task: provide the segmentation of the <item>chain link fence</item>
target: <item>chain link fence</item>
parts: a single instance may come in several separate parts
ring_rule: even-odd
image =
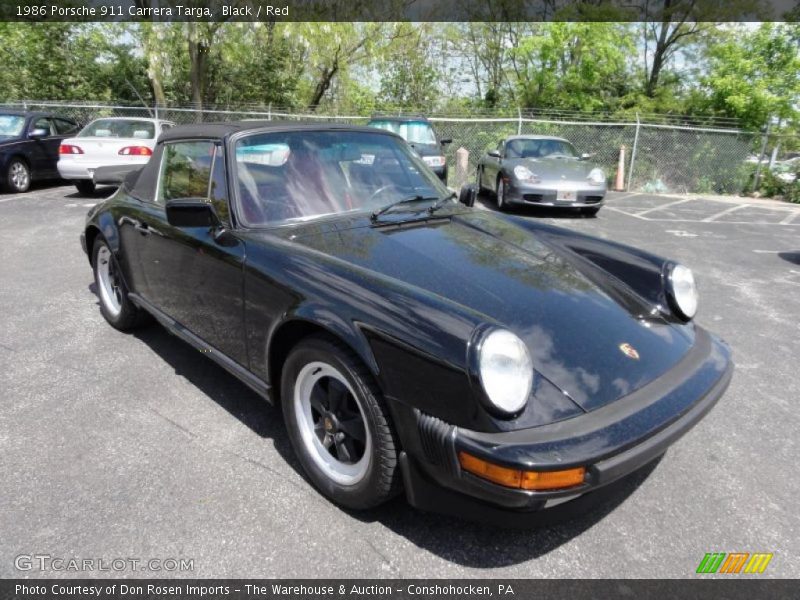
[[[461,116],[427,115],[440,137],[454,140],[444,148],[450,167],[450,185],[456,185],[455,154],[460,147],[468,150],[468,181],[474,181],[478,159],[505,137],[518,134],[552,135],[568,139],[579,152],[594,154],[593,161],[604,169],[613,188],[615,183],[620,154],[624,153],[624,188],[630,191],[686,193],[738,193],[744,190],[754,170],[754,161],[747,160],[760,151],[763,134],[727,127],[708,127],[665,122],[663,117],[649,116],[649,121],[576,120],[573,114],[571,120],[559,113],[542,116],[520,113],[515,116]],[[121,106],[108,104],[78,104],[37,101],[21,101],[3,105],[10,108],[51,111],[73,118],[84,124],[103,116],[156,117],[179,124],[250,119],[331,122],[366,125],[370,117],[290,111],[251,106],[220,109],[203,109],[172,107]]]

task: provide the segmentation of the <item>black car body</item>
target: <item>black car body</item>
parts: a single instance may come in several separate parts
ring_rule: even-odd
[[[60,144],[67,137],[71,136],[80,129],[80,125],[70,118],[43,112],[25,112],[0,109],[0,183],[5,190],[15,192],[26,192],[33,181],[60,178],[57,168]]]
[[[403,137],[428,166],[443,182],[447,183],[448,171],[447,162],[443,147],[451,143],[451,139],[441,139],[428,119],[422,116],[383,116],[375,115],[369,121],[368,126],[382,129],[396,133]]]
[[[163,134],[148,166],[129,176],[114,196],[90,210],[81,242],[93,262],[105,318],[121,329],[131,326],[143,310],[268,399],[282,405],[293,443],[310,478],[327,495],[348,507],[363,508],[380,502],[403,486],[410,502],[419,508],[511,517],[515,524],[523,514],[594,491],[654,460],[708,411],[727,386],[732,370],[728,346],[690,320],[692,309],[675,299],[681,288],[678,265],[642,251],[513,216],[481,211],[454,201],[396,135],[374,129],[345,126],[241,122],[178,127]],[[336,447],[336,459],[347,467],[380,445],[380,479],[369,480],[383,491],[377,497],[360,488],[344,470],[329,481],[302,451],[345,441],[355,413],[361,415],[363,451]],[[370,168],[394,174],[405,163],[420,195],[407,197],[410,187],[392,198],[354,206],[355,181],[367,181]],[[339,176],[343,210],[288,215],[280,197],[315,203],[332,187],[330,177],[308,169],[325,155],[346,172]],[[346,419],[332,409],[351,397],[359,399]],[[354,375],[338,379],[333,374],[323,382],[325,364]],[[509,409],[511,396],[523,405]],[[294,174],[294,155],[303,170]],[[384,184],[372,181],[380,196]],[[313,145],[318,155],[303,154]],[[300,427],[309,414],[308,431]]]
[[[591,162],[591,154],[579,155],[572,144],[566,139],[541,135],[517,135],[500,140],[497,146],[482,157],[477,165],[477,179],[479,191],[487,190],[495,194],[498,207],[502,210],[510,206],[532,206],[570,208],[592,215],[596,214],[603,204],[607,189],[606,175],[601,168]]]

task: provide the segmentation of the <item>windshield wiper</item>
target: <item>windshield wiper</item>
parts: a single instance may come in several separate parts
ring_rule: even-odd
[[[418,202],[426,200],[437,200],[437,197],[427,197],[420,195],[414,195],[396,201],[391,203],[372,213],[371,220],[374,222],[382,215],[397,206],[414,202]]]
[[[432,214],[439,209],[448,201],[452,199],[456,199],[458,197],[455,192],[451,192],[451,193],[443,197],[438,199],[434,204],[429,207],[428,212]]]

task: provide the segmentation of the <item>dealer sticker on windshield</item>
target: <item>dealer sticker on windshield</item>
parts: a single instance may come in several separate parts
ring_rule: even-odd
[[[556,201],[574,201],[576,198],[575,192],[571,191],[557,191]]]

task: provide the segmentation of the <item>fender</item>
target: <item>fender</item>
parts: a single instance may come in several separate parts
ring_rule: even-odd
[[[618,283],[627,287],[652,306],[660,311],[663,317],[672,322],[680,322],[669,308],[666,293],[666,278],[670,269],[675,263],[648,252],[615,242],[544,224],[528,222],[519,217],[505,216],[511,222],[533,233],[545,243],[557,247],[560,251],[575,255],[601,269],[616,279]]]
[[[318,328],[341,340],[351,348],[359,357],[377,380],[380,376],[378,365],[371,348],[365,336],[359,327],[345,320],[325,306],[311,302],[305,302],[280,317],[271,328],[267,337],[265,355],[267,359],[266,381],[272,386],[279,386],[280,382],[276,380],[272,371],[272,358],[275,351],[274,342],[285,328],[294,326]]]

